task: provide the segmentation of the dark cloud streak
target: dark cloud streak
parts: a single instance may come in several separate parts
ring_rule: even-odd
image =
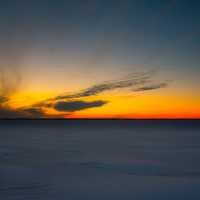
[[[43,109],[35,108],[19,109],[13,109],[9,107],[4,106],[4,107],[0,105],[0,118],[5,119],[22,118],[41,118],[45,117],[45,115],[43,111],[41,110]]]
[[[91,108],[100,107],[106,104],[108,102],[100,100],[99,100],[97,101],[88,102],[84,101],[62,101],[56,102],[54,106],[55,110],[59,111],[70,112],[78,111]]]
[[[81,91],[73,94],[61,95],[54,98],[51,100],[57,100],[68,99],[85,97],[97,95],[104,92],[113,90],[118,89],[122,89],[134,87],[140,87],[151,82],[151,77],[154,72],[152,70],[151,72],[131,74],[121,79],[117,80],[109,81],[92,86]]]
[[[164,88],[168,86],[168,83],[158,83],[160,84],[156,84],[142,87],[137,88],[132,91],[138,92],[150,90],[154,90]]]
[[[0,107],[0,118],[6,119],[15,118],[21,118],[26,117],[25,113],[20,111],[21,110],[16,110],[8,108],[2,107]]]

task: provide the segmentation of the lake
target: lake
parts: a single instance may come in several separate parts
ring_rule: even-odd
[[[127,200],[144,200],[148,199],[159,200],[176,200],[181,199],[196,200],[200,200],[200,120],[0,120],[0,199],[5,200],[99,200]]]

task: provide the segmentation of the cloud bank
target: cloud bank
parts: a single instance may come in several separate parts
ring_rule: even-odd
[[[7,106],[5,106],[7,101],[10,100],[5,96],[0,94],[0,118],[16,118],[20,117],[29,118],[38,118],[51,117],[44,111],[47,109],[53,109],[62,114],[58,117],[65,115],[65,114],[70,115],[71,113],[87,109],[95,108],[103,106],[110,102],[101,99],[94,101],[86,101],[80,98],[96,96],[105,92],[109,92],[116,89],[121,90],[127,89],[131,92],[139,92],[151,90],[155,90],[168,87],[168,82],[165,81],[157,83],[153,80],[154,75],[154,71],[149,72],[139,73],[133,73],[120,79],[105,82],[93,85],[80,91],[68,94],[67,93],[60,95],[54,97],[35,104],[31,106],[14,110]]]

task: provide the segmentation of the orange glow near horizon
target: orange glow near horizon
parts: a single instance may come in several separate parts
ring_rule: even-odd
[[[165,114],[149,115],[145,115],[129,114],[121,116],[121,115],[114,116],[112,115],[96,115],[90,116],[92,115],[79,115],[73,114],[69,116],[65,116],[64,118],[69,119],[200,119],[200,114],[193,114],[187,113],[189,114],[185,114],[179,113],[181,114]]]
[[[166,91],[169,89],[165,89],[161,90],[136,93],[132,93],[121,91],[116,91],[106,92],[99,95],[66,100],[69,101],[73,100],[76,101],[92,102],[94,101],[103,100],[107,102],[106,104],[100,107],[96,107],[68,113],[66,112],[61,112],[57,111],[53,108],[42,108],[45,114],[44,118],[70,118],[74,119],[79,118],[103,118],[107,119],[111,118],[130,119],[177,119],[182,118],[187,119],[200,119],[200,96],[194,96],[181,93],[177,91]],[[58,95],[54,92],[35,92],[20,92],[15,94],[10,97],[8,104],[10,108],[15,109],[22,109],[33,105]]]

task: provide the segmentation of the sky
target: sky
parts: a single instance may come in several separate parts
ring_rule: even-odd
[[[195,0],[69,0],[8,0],[0,2],[0,118],[200,118],[200,78],[200,59],[199,55],[200,49],[200,2]]]

